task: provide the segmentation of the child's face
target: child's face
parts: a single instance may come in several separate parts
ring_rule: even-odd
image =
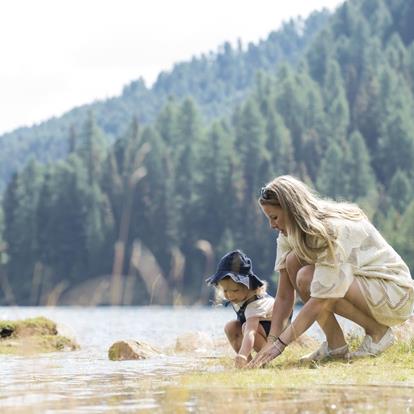
[[[224,297],[231,302],[237,303],[242,302],[247,299],[249,291],[247,287],[241,284],[235,282],[229,278],[225,278],[219,282],[219,286],[223,289]]]
[[[262,210],[268,219],[271,228],[279,231],[283,233],[283,235],[287,236],[287,220],[288,222],[287,216],[285,212],[281,207],[270,205],[261,205]]]

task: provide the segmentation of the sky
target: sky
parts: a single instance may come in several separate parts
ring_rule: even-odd
[[[174,64],[211,51],[216,52],[219,46],[228,41],[235,45],[239,38],[245,44],[265,39],[270,32],[279,28],[282,22],[297,16],[307,17],[312,11],[327,8],[333,11],[343,0],[144,0],[4,0],[1,5],[0,24],[0,135],[21,126],[31,126],[55,116],[59,116],[76,106],[120,95],[124,86],[141,77],[151,86],[160,72],[172,70]]]

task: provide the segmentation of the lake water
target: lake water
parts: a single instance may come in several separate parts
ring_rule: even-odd
[[[217,355],[216,349],[206,349],[188,353],[167,352],[174,349],[177,338],[189,332],[204,332],[216,342],[224,341],[223,325],[234,316],[232,309],[223,308],[213,309],[205,307],[184,308],[152,307],[104,307],[94,308],[58,307],[54,308],[0,307],[0,319],[19,319],[43,315],[69,328],[74,332],[81,347],[80,351],[45,354],[33,357],[0,356],[0,413],[84,413],[221,412],[232,402],[233,412],[328,413],[357,413],[364,412],[411,413],[409,399],[413,389],[379,389],[380,396],[393,395],[393,408],[389,409],[389,400],[385,399],[382,406],[372,405],[365,389],[348,387],[303,390],[249,389],[242,390],[229,388],[213,395],[199,391],[191,391],[173,387],[178,377],[185,372],[202,366],[203,358]],[[106,355],[111,344],[122,339],[142,340],[166,351],[165,355],[141,361],[110,361]],[[315,326],[310,333],[315,336],[321,336]],[[218,354],[225,352],[221,347]]]

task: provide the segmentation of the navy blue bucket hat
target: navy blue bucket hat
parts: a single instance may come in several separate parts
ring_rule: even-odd
[[[217,285],[219,281],[226,277],[230,277],[234,282],[243,284],[248,288],[252,290],[256,289],[264,285],[264,282],[252,272],[252,263],[250,258],[246,256],[241,250],[236,250],[228,253],[220,259],[217,268],[216,273],[205,280],[210,285]]]

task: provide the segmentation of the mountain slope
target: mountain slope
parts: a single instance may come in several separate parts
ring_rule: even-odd
[[[43,162],[63,157],[68,151],[68,141],[71,125],[80,125],[85,122],[90,111],[94,113],[98,125],[111,140],[122,135],[130,123],[131,117],[137,117],[140,123],[147,123],[152,121],[171,96],[180,99],[191,96],[201,109],[204,117],[208,119],[229,115],[235,105],[243,100],[254,84],[257,70],[273,72],[278,64],[283,61],[296,62],[303,54],[314,37],[325,25],[330,13],[325,10],[311,14],[306,20],[296,19],[284,24],[280,30],[270,33],[267,39],[255,44],[250,43],[245,50],[240,44],[236,49],[226,42],[217,52],[195,58],[190,61],[176,64],[171,72],[162,72],[151,89],[147,87],[142,79],[132,82],[126,86],[120,96],[75,108],[58,118],[54,118],[32,127],[24,127],[0,136],[0,188],[3,188],[12,173],[20,169],[31,158]]]

